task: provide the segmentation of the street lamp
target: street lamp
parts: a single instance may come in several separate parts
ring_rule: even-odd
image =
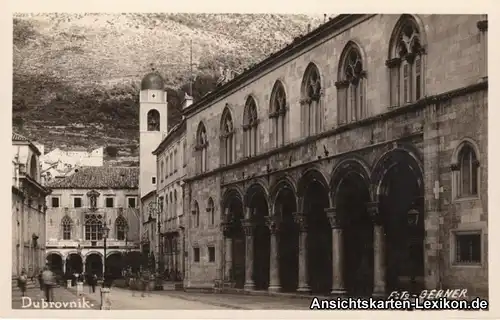
[[[409,210],[407,214],[407,222],[410,229],[409,236],[410,234],[409,251],[410,259],[409,259],[411,271],[410,277],[410,281],[411,291],[415,293],[416,285],[416,266],[414,260],[415,259],[414,254],[414,244],[416,241],[416,235],[415,235],[418,224],[419,216],[419,211],[413,208],[413,209]]]
[[[106,275],[106,265],[107,247],[107,240],[109,233],[110,230],[109,227],[108,228],[105,220],[101,231],[102,233],[104,250],[104,254],[103,265],[104,272]]]
[[[163,259],[161,235],[161,212],[162,210],[161,203],[157,200],[151,202],[148,206],[148,210],[149,214],[148,221],[150,224],[153,220],[153,217],[156,217],[157,222],[158,244],[158,273],[160,273],[163,269]]]

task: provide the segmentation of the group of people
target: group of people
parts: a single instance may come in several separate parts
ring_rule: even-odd
[[[38,274],[38,278],[40,290],[44,293],[45,299],[48,302],[53,301],[53,289],[57,284],[56,278],[55,274],[51,271],[49,267],[45,266]],[[26,294],[28,279],[29,278],[25,269],[23,268],[18,278],[17,282],[19,289],[20,287],[22,297],[24,297]],[[31,277],[31,281],[34,281],[34,272]]]
[[[151,296],[152,284],[155,280],[155,274],[147,269],[142,269],[137,272],[133,272],[130,270],[127,271],[125,276],[128,281],[128,286],[132,291],[132,296],[135,296],[135,291],[141,291],[141,297],[145,297],[145,295]]]

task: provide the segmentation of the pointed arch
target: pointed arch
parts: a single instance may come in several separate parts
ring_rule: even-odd
[[[312,61],[307,67],[304,73],[301,85],[301,97],[300,102],[301,106],[302,132],[304,136],[310,136],[321,132],[323,125],[323,118],[324,114],[323,107],[323,94],[322,81],[318,67]]]
[[[270,101],[270,110],[269,117],[271,118],[272,134],[271,140],[274,145],[274,147],[278,147],[284,145],[287,138],[288,127],[287,118],[288,104],[286,92],[282,81],[277,80],[274,85],[272,91]]]
[[[478,198],[480,191],[480,183],[481,179],[480,174],[480,154],[478,146],[473,139],[465,138],[458,145],[454,151],[452,157],[451,172],[452,170],[452,181],[453,197],[454,199],[463,198]]]
[[[100,214],[85,214],[85,219],[84,223],[85,227],[85,240],[92,240],[90,241],[102,240],[102,236],[103,216]]]
[[[207,202],[207,208],[206,210],[208,214],[208,221],[210,226],[213,226],[215,223],[215,207],[213,199],[210,197]]]
[[[257,105],[256,101],[254,97],[250,95],[246,100],[244,110],[243,128],[244,134],[244,148],[246,157],[250,157],[255,156],[258,152],[259,143],[258,128],[259,122],[257,109]]]
[[[73,223],[72,219],[67,215],[66,215],[61,219],[62,239],[65,240],[71,240]]]
[[[338,76],[338,80],[335,84],[337,91],[337,120],[339,125],[345,124],[351,122],[360,120],[366,117],[367,113],[366,106],[366,76],[364,55],[362,49],[353,41],[349,41],[344,48],[339,61]]]
[[[116,218],[115,223],[115,235],[117,240],[126,240],[128,229],[128,223],[126,219],[121,215],[120,215]]]
[[[235,132],[233,118],[228,104],[226,104],[222,114],[220,127],[221,137],[220,135],[221,145],[221,161],[220,159],[222,165],[228,165],[233,163],[235,159]]]
[[[200,225],[200,211],[199,206],[197,201],[194,201],[193,203],[192,216],[192,223],[193,227],[198,228]]]
[[[425,68],[426,38],[424,26],[418,17],[410,14],[403,14],[398,20],[394,28],[389,41],[389,58],[386,64],[389,68],[390,80],[390,106],[395,107],[414,102],[422,98],[425,94]]]
[[[361,179],[369,192],[370,193],[370,189],[371,182],[370,177],[370,170],[368,165],[363,160],[356,157],[351,157],[340,160],[337,164],[332,171],[330,181],[330,185],[332,204],[333,207],[336,207],[336,197],[343,180],[350,176],[355,175]],[[370,194],[370,200],[373,195]]]
[[[203,122],[200,122],[197,129],[196,134],[196,140],[195,150],[196,154],[197,172],[202,173],[207,171],[207,160],[208,138],[206,128]]]
[[[152,109],[148,111],[147,116],[147,127],[148,131],[160,131],[160,115],[159,111],[155,109]]]

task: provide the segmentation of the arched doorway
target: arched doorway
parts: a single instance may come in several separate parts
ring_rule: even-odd
[[[293,215],[296,211],[296,200],[295,193],[288,182],[278,184],[277,194],[275,198],[275,214],[281,214],[281,222],[279,230],[279,239],[278,243],[279,249],[279,271],[281,288],[283,292],[293,292],[297,290],[298,284],[298,269],[299,229],[294,220]]]
[[[46,259],[49,266],[52,271],[58,274],[62,274],[63,272],[63,260],[61,255],[56,253],[49,253]]]
[[[69,274],[73,274],[77,273],[81,274],[83,271],[83,261],[81,255],[80,255],[76,253],[72,253],[67,257],[66,268],[66,273]]]
[[[226,206],[229,216],[225,217],[227,221],[231,223],[231,231],[230,236],[232,241],[231,256],[232,257],[231,268],[229,272],[231,282],[233,282],[235,287],[240,289],[244,288],[245,278],[245,253],[246,255],[245,236],[241,221],[244,217],[243,210],[243,204],[242,199],[236,191],[231,190],[226,197]]]
[[[343,235],[343,259],[344,279],[345,289],[349,295],[364,296],[368,296],[373,293],[374,265],[373,224],[367,206],[371,200],[369,188],[369,177],[367,172],[359,162],[352,160],[340,163],[334,171],[331,183],[333,194],[334,205],[340,218]]]
[[[315,170],[311,170],[302,177],[299,186],[300,193],[303,194],[303,210],[307,217],[308,232],[307,239],[307,256],[308,280],[312,293],[325,294],[330,293],[332,281],[332,232],[329,221],[325,211],[330,205],[328,184],[321,173]]]
[[[269,287],[270,265],[270,230],[266,223],[266,218],[269,214],[268,205],[265,192],[261,185],[255,184],[248,189],[246,196],[246,205],[253,210],[253,215],[252,219],[255,224],[254,233],[254,249],[253,272],[255,287],[256,290],[265,290]]]
[[[95,274],[99,277],[101,277],[103,272],[103,264],[102,257],[100,254],[94,253],[90,253],[86,258],[85,265],[85,269],[87,274]]]
[[[424,266],[424,237],[425,233],[424,218],[424,192],[423,177],[420,160],[412,156],[408,151],[401,149],[395,149],[382,157],[378,162],[374,170],[373,180],[378,189],[379,210],[382,216],[384,225],[386,254],[386,268],[387,290],[408,290],[412,289],[411,278],[415,277],[417,281],[417,291],[419,286],[423,288]],[[408,218],[409,210],[416,210],[419,216],[416,225],[410,225]]]
[[[114,279],[119,278],[121,278],[123,275],[122,271],[124,266],[123,265],[124,260],[121,253],[117,252],[110,254],[106,259],[106,270],[111,273],[111,274]]]

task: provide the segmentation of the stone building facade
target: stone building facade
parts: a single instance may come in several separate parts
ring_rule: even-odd
[[[45,198],[51,191],[43,186],[42,187],[40,173],[40,152],[32,142],[22,135],[13,132],[12,137],[12,167],[13,171],[12,180],[12,276],[18,276],[24,268],[29,276],[36,274],[44,265],[46,208],[45,202]]]
[[[468,288],[470,293],[488,295],[487,198],[487,17],[482,15],[339,15],[264,60],[184,109],[187,128],[188,161],[185,199],[190,211],[187,248],[189,265],[186,286],[207,287],[223,280],[231,286],[253,290],[325,293],[380,294],[393,289],[424,288]]]
[[[180,123],[173,127],[167,135],[153,152],[157,159],[157,168],[158,176],[156,196],[159,205],[160,219],[160,224],[159,228],[161,243],[157,247],[158,264],[160,272],[164,273],[165,277],[171,280],[180,280],[184,278],[185,262],[185,221],[183,195],[183,181],[188,160],[186,156],[186,123],[184,119]],[[192,99],[188,96],[183,105],[189,105]]]
[[[69,273],[94,272],[99,276],[103,274],[105,268],[116,274],[121,273],[121,269],[124,264],[123,257],[125,253],[139,250],[140,227],[138,186],[139,182],[139,170],[135,167],[82,167],[74,170],[71,175],[52,181],[48,186],[52,189],[52,193],[47,200],[48,205],[46,227],[47,232],[46,251],[47,260],[54,270],[63,273]],[[106,238],[106,254],[104,247],[104,228],[110,229]]]

